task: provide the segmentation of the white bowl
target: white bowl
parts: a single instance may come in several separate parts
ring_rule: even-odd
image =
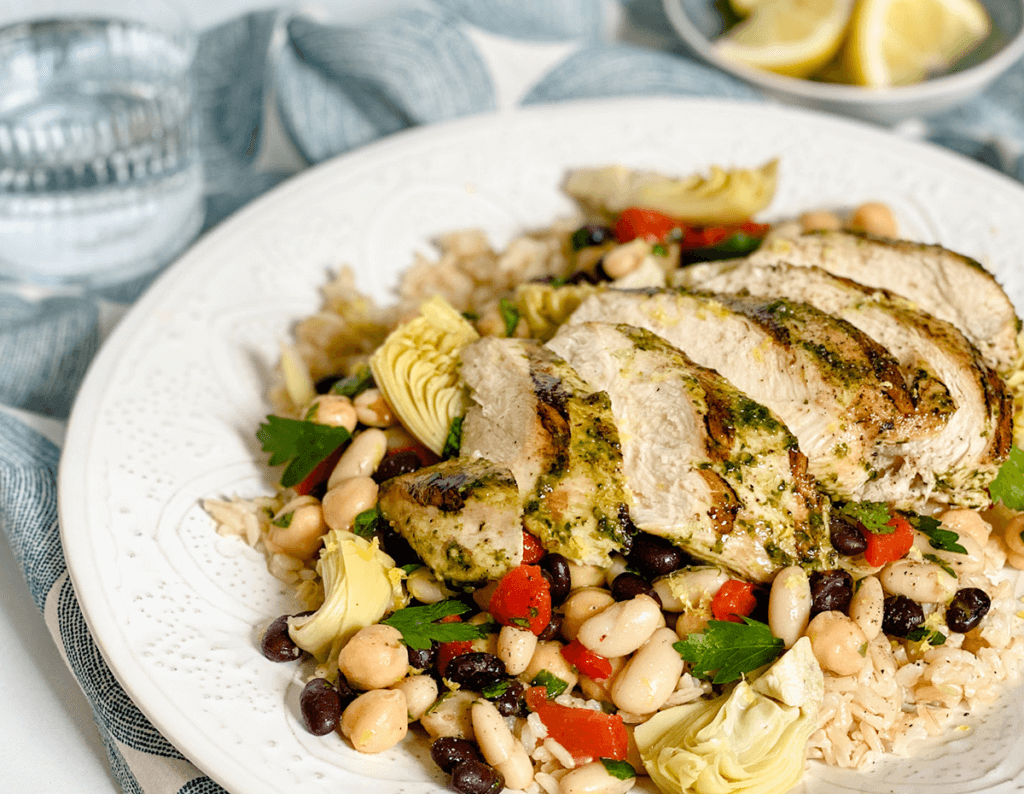
[[[982,0],[993,21],[992,33],[981,45],[955,65],[950,72],[914,85],[880,89],[819,82],[783,76],[741,65],[723,58],[712,44],[723,31],[724,21],[716,6],[726,0],[663,0],[664,10],[674,29],[693,53],[720,69],[733,75],[778,98],[791,103],[886,124],[893,124],[908,118],[931,115],[953,108],[982,90],[1024,55],[1024,0]]]

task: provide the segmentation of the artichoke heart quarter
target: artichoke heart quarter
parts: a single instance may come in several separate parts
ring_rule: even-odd
[[[398,327],[371,356],[370,365],[375,381],[403,425],[428,448],[438,454],[442,452],[452,419],[464,414],[470,402],[468,390],[460,376],[458,366],[460,351],[479,337],[473,326],[442,298],[437,296],[422,305],[418,317]]]

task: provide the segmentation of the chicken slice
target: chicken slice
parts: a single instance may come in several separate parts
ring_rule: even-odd
[[[638,528],[669,539],[696,557],[722,565],[756,581],[768,581],[779,568],[794,564],[820,568],[835,567],[823,502],[806,470],[806,458],[798,451],[796,439],[772,412],[746,397],[717,373],[697,365],[678,350],[650,332],[627,325],[588,323],[564,327],[547,345],[593,387],[607,392],[621,440],[626,483],[634,502],[629,514]]]
[[[521,519],[522,509],[515,480],[509,470],[484,460],[453,459],[387,480],[380,485],[378,506],[383,516],[439,578],[457,587],[477,586],[500,577],[522,562],[523,550]]]
[[[920,309],[955,326],[978,348],[987,364],[1001,374],[1010,370],[1018,356],[1016,340],[1019,324],[1013,305],[994,277],[979,262],[936,245],[894,240],[847,232],[808,232],[796,238],[781,237],[769,242],[751,255],[750,260],[759,263],[785,262],[798,266],[816,265],[836,275],[852,279],[867,286],[882,288],[907,298]]]
[[[906,437],[914,428],[913,404],[897,363],[885,349],[849,324],[804,304],[787,300],[666,291],[612,291],[588,298],[570,318],[572,324],[610,319],[648,329],[671,343],[700,365],[714,369],[753,400],[771,409],[798,439],[800,450],[807,456],[809,471],[827,492],[844,499],[864,500],[873,482],[901,463],[886,456],[885,444]]]
[[[954,326],[921,311],[901,297],[833,275],[815,266],[799,267],[787,264],[759,264],[748,259],[695,265],[678,272],[677,283],[689,288],[723,292],[742,292],[761,297],[779,296],[802,302],[846,320],[888,349],[897,358],[917,407],[917,415],[926,421],[920,428],[933,430],[892,446],[889,455],[903,457],[904,465],[886,475],[905,482],[905,490],[916,495],[912,507],[921,507],[927,499],[974,508],[990,502],[987,486],[1010,451],[1012,426],[1012,399],[1003,382],[984,362],[979,352]],[[870,488],[889,494],[892,483],[877,479]]]
[[[611,552],[623,549],[629,538],[628,499],[624,484],[618,433],[613,420],[608,396],[587,386],[565,362],[533,340],[486,338],[470,345],[462,352],[462,375],[476,404],[468,411],[463,424],[461,455],[468,458],[481,457],[508,466],[515,478],[523,504],[523,526],[539,538],[544,547],[579,563],[609,565]]]

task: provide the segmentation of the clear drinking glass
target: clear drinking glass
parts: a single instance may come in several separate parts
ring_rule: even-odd
[[[141,276],[168,262],[193,239],[203,221],[202,169],[197,150],[192,67],[197,41],[179,9],[159,0],[0,0],[0,278],[51,284],[107,285]]]

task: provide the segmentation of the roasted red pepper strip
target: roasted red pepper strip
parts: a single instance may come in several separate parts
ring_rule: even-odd
[[[503,576],[494,592],[489,603],[488,610],[497,622],[503,625],[526,629],[535,634],[540,634],[547,626],[551,619],[551,601],[549,585],[542,575],[540,567],[533,565],[520,565]]]
[[[741,617],[751,615],[757,604],[754,584],[740,580],[730,579],[721,586],[712,599],[711,604],[712,614],[716,620],[742,623]]]
[[[531,565],[538,562],[544,557],[546,551],[537,537],[528,531],[523,530],[523,564]]]
[[[607,714],[589,709],[569,707],[547,701],[545,687],[530,687],[525,694],[528,707],[538,715],[548,731],[548,735],[564,747],[578,764],[597,758],[606,758],[616,760],[625,760],[628,747],[628,738],[621,716],[617,714]]]
[[[617,219],[615,227],[616,239],[621,243],[628,242],[639,237],[653,244],[663,242],[673,230],[680,227],[679,221],[665,214],[652,210],[635,207],[631,207],[622,211]]]
[[[573,641],[561,649],[562,656],[581,673],[596,681],[606,680],[612,674],[612,665],[608,658],[602,656],[588,649],[577,640]]]
[[[473,645],[471,641],[454,641],[439,644],[436,659],[436,666],[440,674],[444,675],[449,662],[456,657],[473,651]],[[437,622],[441,623],[462,622],[462,618],[458,615],[448,615]]]
[[[864,553],[865,560],[870,566],[877,567],[902,559],[909,551],[913,544],[914,537],[912,525],[902,516],[895,513],[887,524],[895,530],[888,534],[880,534],[869,531],[863,532],[868,545]]]
[[[300,482],[293,487],[298,495],[304,495],[308,494],[320,484],[328,479],[346,447],[343,446],[334,451],[326,458],[316,465],[314,469]]]

